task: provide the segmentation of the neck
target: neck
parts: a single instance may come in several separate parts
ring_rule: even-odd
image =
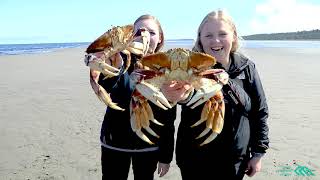
[[[228,56],[226,59],[221,62],[220,62],[223,67],[227,70],[228,70],[230,65],[230,60]]]

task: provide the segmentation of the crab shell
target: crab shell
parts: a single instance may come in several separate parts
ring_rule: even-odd
[[[126,25],[124,26],[117,26],[110,29],[99,37],[87,47],[86,52],[87,53],[93,53],[102,51],[106,51],[110,50],[113,51],[114,47],[119,45],[115,43],[120,43],[123,45],[127,44],[131,42],[134,36],[134,26],[132,25]]]

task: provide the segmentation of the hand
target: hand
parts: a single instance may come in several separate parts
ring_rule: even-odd
[[[224,71],[226,70],[220,69],[210,69],[208,70],[207,70],[203,72],[199,73],[199,75],[204,76],[208,76],[209,78],[213,76],[214,79],[223,85],[226,85],[228,83],[229,77],[228,73],[226,72]]]
[[[169,170],[170,166],[170,164],[163,163],[159,162],[158,165],[158,171],[159,177],[163,177]]]
[[[249,177],[255,176],[254,175],[261,170],[262,163],[261,161],[261,157],[252,157],[249,161],[247,166],[247,170],[246,168],[245,172]]]
[[[177,102],[182,101],[188,98],[189,95],[192,90],[192,86],[186,82],[180,81],[169,81],[162,84],[161,91],[167,99],[168,101],[173,102]]]

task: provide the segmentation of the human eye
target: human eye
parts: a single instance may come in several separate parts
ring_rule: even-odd
[[[150,35],[152,36],[156,35],[156,32],[152,31],[149,31]]]
[[[222,36],[227,36],[229,34],[226,32],[220,32],[219,35]]]

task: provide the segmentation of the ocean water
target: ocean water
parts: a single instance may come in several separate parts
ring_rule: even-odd
[[[85,47],[89,46],[89,42],[82,42],[78,43],[54,43],[32,44],[0,44],[0,55],[10,55],[27,54],[42,53],[54,51],[60,49],[66,48]],[[244,48],[320,48],[320,41],[262,41],[248,40],[241,42],[241,47]],[[175,47],[190,48],[194,45],[194,39],[170,39],[165,41],[165,45],[166,49]]]
[[[31,44],[0,44],[0,56],[3,55],[10,55],[27,54],[42,53],[54,51],[59,49],[68,48],[72,48],[86,46],[90,43],[84,42],[80,42],[82,43],[51,43]]]

